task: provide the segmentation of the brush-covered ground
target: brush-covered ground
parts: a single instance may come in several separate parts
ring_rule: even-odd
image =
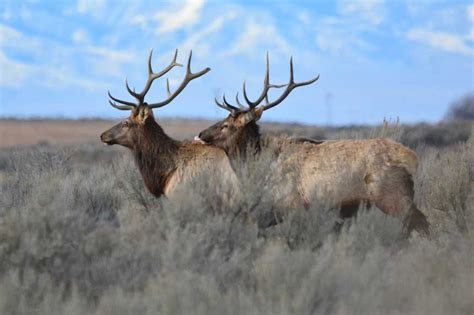
[[[243,192],[220,178],[200,178],[180,188],[172,199],[155,199],[145,189],[130,154],[126,149],[93,145],[41,145],[4,149],[0,153],[0,313],[5,314],[474,314],[474,134],[471,127],[469,139],[437,148],[421,143],[409,143],[410,129],[384,126],[370,130],[345,131],[346,138],[389,137],[409,144],[419,155],[420,165],[415,181],[416,203],[427,216],[432,230],[428,239],[414,234],[406,240],[400,220],[383,215],[378,209],[361,209],[359,215],[345,224],[339,234],[333,232],[337,211],[314,202],[309,210],[291,209],[282,224],[260,231],[252,219],[278,208],[279,202],[271,197],[275,182],[266,156],[250,164]]]

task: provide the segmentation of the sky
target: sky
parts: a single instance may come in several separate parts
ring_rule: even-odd
[[[180,1],[117,1],[113,0],[35,1],[1,0],[0,5],[0,117],[53,117],[74,118],[91,117],[121,119],[129,114],[109,106],[107,91],[122,99],[134,101],[125,89],[124,78],[140,92],[146,82],[148,53],[153,49],[153,68],[157,71],[165,67],[172,59],[175,48],[179,49],[178,62],[186,64],[189,51],[193,50],[192,70],[196,72],[206,67],[212,68],[209,73],[191,82],[172,103],[154,111],[156,117],[180,117],[220,119],[228,114],[214,104],[214,98],[226,93],[231,101],[245,79],[249,96],[254,99],[260,94],[263,84],[266,51],[270,57],[270,82],[277,84],[287,83],[289,76],[289,58],[293,56],[295,81],[307,80],[319,74],[321,78],[314,84],[296,89],[279,105],[263,113],[266,121],[296,122],[311,124],[377,124],[386,119],[407,123],[440,121],[452,102],[474,91],[474,4],[469,1],[400,0],[304,1],[229,1],[190,0]],[[164,77],[155,81],[146,98],[149,103],[166,99],[166,81]],[[185,74],[185,68],[176,68],[168,73],[171,90],[179,85]],[[270,92],[270,99],[276,99],[281,91],[275,89]]]

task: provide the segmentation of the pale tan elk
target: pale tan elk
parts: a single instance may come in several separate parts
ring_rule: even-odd
[[[196,73],[191,72],[191,64],[192,52],[190,52],[184,79],[175,91],[171,94],[168,79],[167,84],[168,98],[160,102],[149,104],[145,102],[145,97],[154,80],[161,77],[177,66],[183,66],[177,63],[178,50],[176,50],[173,59],[169,65],[158,73],[153,72],[151,63],[152,55],[151,51],[148,60],[148,78],[142,92],[138,93],[131,89],[126,80],[126,90],[136,99],[136,103],[118,99],[109,94],[109,103],[114,107],[120,110],[131,110],[130,116],[100,135],[101,141],[108,145],[118,144],[128,148],[132,151],[146,186],[151,193],[157,197],[162,195],[169,196],[179,184],[186,180],[202,174],[216,168],[220,168],[224,174],[226,169],[232,174],[231,168],[225,153],[219,148],[205,145],[192,141],[177,141],[167,135],[154,119],[152,109],[162,107],[170,103],[186,86],[190,81],[199,77],[211,70],[206,68]]]
[[[339,208],[341,218],[354,215],[361,203],[374,204],[385,213],[402,219],[408,232],[414,229],[422,233],[428,233],[429,225],[424,214],[414,204],[414,188],[413,177],[417,169],[418,161],[416,154],[405,146],[388,139],[317,141],[306,139],[300,139],[265,137],[261,136],[257,122],[265,111],[279,104],[297,87],[308,85],[318,80],[319,76],[311,80],[299,83],[294,83],[293,64],[290,59],[290,77],[287,85],[274,85],[269,83],[269,64],[267,54],[265,78],[262,94],[253,102],[247,96],[244,82],[243,95],[248,107],[242,106],[237,93],[236,98],[237,106],[230,104],[224,94],[222,103],[216,99],[217,105],[229,111],[229,116],[201,132],[197,139],[225,150],[235,171],[238,173],[239,163],[244,163],[247,157],[257,154],[271,143],[278,146],[280,168],[296,169],[297,174],[293,178],[300,198],[307,204],[312,200],[318,200]],[[280,88],[286,87],[281,96],[272,102],[268,102],[268,91],[272,88]],[[259,106],[264,101],[263,105]]]

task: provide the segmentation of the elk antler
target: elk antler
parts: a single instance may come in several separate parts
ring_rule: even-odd
[[[215,97],[215,103],[220,107],[227,110],[232,114],[238,113],[237,112],[241,109],[239,108],[234,106],[227,102],[225,95],[224,93],[223,95],[223,103],[220,103]],[[238,103],[240,105],[241,105],[239,101]]]
[[[151,62],[153,51],[151,49],[148,60],[148,79],[141,93],[137,93],[134,88],[133,90],[129,87],[127,79],[125,79],[126,90],[137,100],[137,103],[130,102],[121,100],[114,97],[108,92],[109,97],[113,100],[108,102],[114,107],[121,110],[130,110],[139,106],[145,104],[144,99],[150,88],[154,80],[163,76],[176,66],[183,66],[177,62],[178,49],[176,49],[173,59],[168,66],[161,71],[156,73],[153,72]],[[161,107],[170,103],[186,86],[190,81],[199,77],[210,71],[208,67],[196,73],[192,73],[190,67],[191,67],[192,51],[190,51],[185,78],[174,93],[170,93],[169,82],[167,78],[167,88],[168,98],[161,102],[154,103],[147,105],[151,108]],[[119,106],[117,103],[124,104]]]
[[[243,92],[244,98],[247,104],[248,104],[248,108],[246,108],[241,104],[237,92],[236,97],[236,101],[239,107],[239,108],[228,103],[225,98],[225,95],[223,95],[223,103],[219,103],[216,98],[215,102],[217,105],[231,112],[232,116],[233,115],[240,111],[247,111],[255,108],[265,99],[265,105],[263,106],[263,110],[269,109],[279,104],[290,94],[292,90],[298,87],[308,85],[315,82],[319,79],[319,75],[316,77],[310,80],[298,83],[294,83],[294,75],[292,57],[290,59],[290,78],[288,84],[280,85],[270,84],[269,79],[269,62],[268,51],[266,57],[266,68],[264,80],[264,84],[263,89],[261,94],[255,101],[251,101],[248,97],[246,91],[246,86],[244,80],[243,87]],[[285,90],[278,99],[270,103],[268,99],[268,93],[271,88],[281,88],[286,86]]]

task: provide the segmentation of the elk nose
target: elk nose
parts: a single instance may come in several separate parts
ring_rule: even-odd
[[[105,143],[110,140],[108,136],[108,133],[107,132],[103,132],[100,136],[101,141]]]
[[[202,143],[206,143],[202,138],[202,134],[204,133],[200,132],[199,135],[194,137],[194,140]]]

